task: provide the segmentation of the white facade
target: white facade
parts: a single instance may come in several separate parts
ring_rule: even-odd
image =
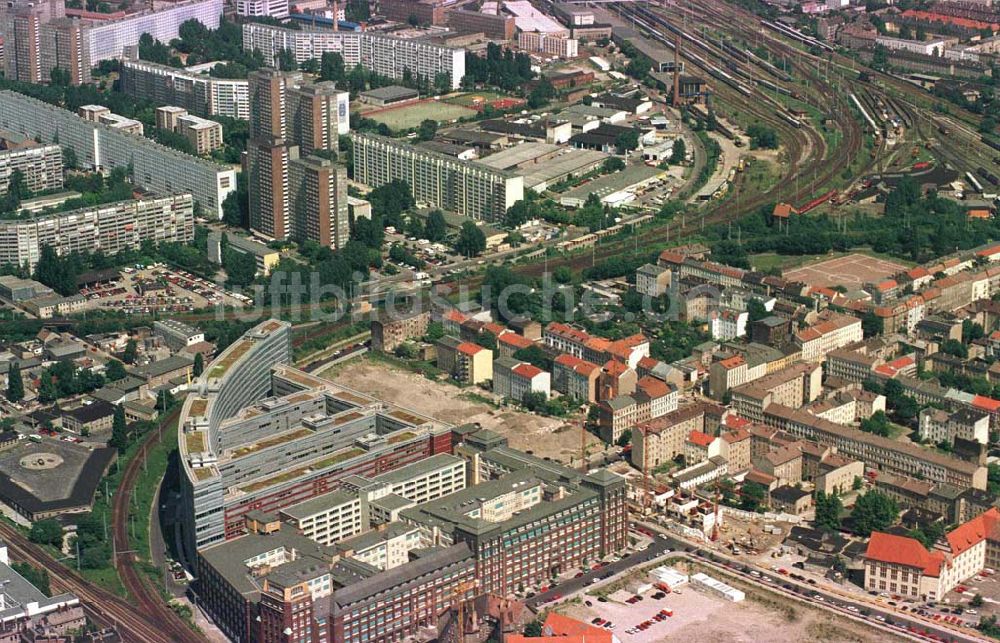
[[[726,310],[713,311],[711,318],[711,335],[713,339],[724,341],[741,337],[746,335],[746,327],[748,319],[748,312],[744,311]]]
[[[122,57],[126,47],[137,45],[141,36],[145,33],[162,42],[166,43],[178,37],[180,25],[191,19],[196,19],[209,29],[217,29],[224,9],[224,0],[193,0],[189,2],[180,3],[159,11],[150,11],[128,16],[124,18],[95,24],[88,31],[90,61],[93,66],[103,60]]]
[[[238,15],[250,17],[270,17],[278,19],[287,18],[289,14],[289,5],[288,0],[237,0],[236,5],[236,11]]]
[[[250,23],[243,26],[243,45],[245,50],[260,50],[269,66],[275,66],[279,53],[285,49],[292,51],[298,64],[320,57],[327,51],[340,53],[349,69],[359,63],[366,69],[394,79],[402,78],[405,70],[429,78],[432,83],[438,74],[448,74],[451,89],[458,89],[465,72],[465,50],[413,40],[397,38],[374,33],[321,30],[294,30],[259,24]]]

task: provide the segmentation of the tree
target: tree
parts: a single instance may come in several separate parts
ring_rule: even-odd
[[[123,405],[119,404],[115,408],[113,419],[112,431],[112,435],[108,445],[118,449],[120,454],[125,451],[128,445],[128,432]]]
[[[52,376],[50,370],[46,370],[42,372],[40,379],[39,392],[39,400],[44,403],[51,402],[58,399],[59,395]]]
[[[527,106],[531,109],[535,109],[546,106],[555,96],[555,89],[549,80],[543,78],[533,90],[529,94],[527,102]]]
[[[513,353],[512,357],[516,360],[530,363],[540,369],[551,372],[553,365],[552,359],[546,351],[537,344],[532,345],[518,350]]]
[[[884,319],[873,312],[869,311],[862,317],[862,325],[863,333],[865,338],[881,335],[884,331]]]
[[[291,49],[283,48],[277,52],[276,60],[279,71],[295,71],[298,67],[295,56],[295,54]]]
[[[740,506],[743,510],[756,512],[760,510],[767,495],[767,490],[761,485],[755,482],[749,481],[744,484],[741,491]]]
[[[852,485],[852,490],[858,491],[858,490],[862,489],[863,485],[863,480],[861,476],[855,476]]]
[[[981,607],[984,603],[983,597],[980,593],[976,593],[969,603],[970,607],[977,608]]]
[[[991,116],[986,116],[980,121],[979,131],[984,134],[992,134],[996,131],[997,122],[995,118]]]
[[[471,221],[464,221],[460,230],[459,236],[455,244],[455,250],[463,256],[468,257],[476,256],[482,253],[486,248],[486,238],[484,232]]]
[[[750,140],[751,149],[775,149],[779,146],[779,141],[777,133],[774,129],[759,123],[754,123],[747,128],[746,132]]]
[[[253,282],[257,272],[256,259],[252,254],[238,251],[228,246],[222,254],[222,265],[226,272],[228,283],[245,286]]]
[[[553,277],[559,284],[567,284],[573,281],[573,273],[572,269],[564,265],[556,268],[553,273]]]
[[[424,237],[430,241],[435,242],[441,241],[445,238],[447,231],[447,227],[442,210],[435,209],[429,213],[424,228]]]
[[[537,638],[542,636],[542,623],[536,620],[534,620],[527,623],[524,627],[524,636],[526,637]]]
[[[747,306],[748,318],[751,322],[763,319],[769,316],[770,314],[767,310],[763,302],[756,298],[753,298],[748,301]]]
[[[134,364],[137,356],[137,344],[135,339],[130,338],[127,342],[122,356],[125,363],[130,364]]]
[[[113,359],[107,363],[105,371],[105,376],[108,381],[117,381],[123,379],[127,374],[123,364],[119,360]]]
[[[28,535],[30,542],[58,547],[62,544],[63,536],[63,530],[61,524],[54,519],[44,519],[33,522]]]
[[[417,130],[417,137],[419,141],[430,141],[435,137],[438,127],[437,121],[430,119],[424,119],[420,124]]]
[[[368,195],[368,199],[372,206],[372,211],[381,215],[384,225],[402,228],[402,214],[414,207],[415,201],[409,184],[402,180],[394,180],[373,189]]]
[[[195,354],[193,366],[193,373],[195,377],[199,377],[203,373],[204,369],[204,358],[203,354],[199,352]]]
[[[345,79],[346,71],[345,63],[341,53],[328,51],[323,53],[320,62],[320,69],[319,76],[322,81],[328,81],[341,82]]]
[[[947,354],[964,359],[968,358],[968,349],[961,341],[954,339],[947,339],[940,346],[940,351]]]
[[[671,155],[668,162],[672,165],[677,165],[683,163],[685,160],[686,152],[686,145],[683,138],[676,138],[673,143]]]
[[[605,160],[601,170],[606,173],[611,173],[624,170],[626,166],[625,162],[621,158],[615,157],[610,157]]]
[[[6,396],[8,400],[13,403],[20,402],[24,397],[24,386],[19,364],[18,362],[11,362],[9,366]]]
[[[832,531],[837,531],[840,527],[840,517],[843,510],[843,505],[839,497],[835,494],[827,494],[822,491],[817,491],[815,502],[815,518],[814,523],[817,528]]]
[[[46,596],[51,596],[50,580],[48,571],[44,568],[37,568],[26,562],[15,562],[11,564],[11,568]]]
[[[631,443],[632,433],[630,429],[625,429],[627,430],[623,431],[619,438],[616,442],[617,446],[624,447]]]
[[[618,154],[626,154],[630,151],[635,150],[639,144],[639,134],[637,129],[630,129],[629,131],[623,132],[617,135],[615,143]]]
[[[871,417],[861,420],[860,429],[866,432],[883,437],[889,437],[890,433],[890,427],[888,418],[883,411],[876,411]]]
[[[899,509],[895,500],[880,492],[872,490],[858,498],[852,511],[851,516],[854,526],[854,532],[861,536],[867,537],[874,531],[882,531],[895,523],[898,517]]]

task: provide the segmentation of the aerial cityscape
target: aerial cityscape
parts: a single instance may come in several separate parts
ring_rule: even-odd
[[[546,643],[1000,641],[1000,2],[977,0],[6,0],[0,11],[0,643]]]

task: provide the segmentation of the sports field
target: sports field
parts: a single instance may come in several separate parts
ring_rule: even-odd
[[[798,267],[783,273],[785,279],[805,283],[811,286],[832,286],[841,285],[850,289],[866,283],[877,283],[908,268],[904,264],[863,254],[854,253]]]
[[[475,110],[458,105],[431,100],[409,103],[396,107],[389,107],[383,110],[364,113],[363,116],[384,124],[396,131],[418,127],[423,120],[431,119],[440,123],[452,121],[459,118],[476,114]]]

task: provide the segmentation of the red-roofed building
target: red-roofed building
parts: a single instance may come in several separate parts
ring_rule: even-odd
[[[917,600],[938,601],[961,582],[977,574],[985,568],[995,566],[1000,558],[1000,510],[994,507],[949,532],[929,552],[920,542],[913,538],[876,532],[871,535],[865,557],[865,588],[870,591],[886,592]]]
[[[786,220],[790,218],[794,214],[798,214],[798,211],[791,205],[787,203],[779,203],[774,206],[772,214],[774,218]]]
[[[561,354],[553,360],[552,383],[552,388],[566,395],[576,398],[582,402],[593,403],[598,401],[597,395],[598,381],[602,368],[596,364],[584,360],[569,354]]]
[[[612,643],[614,639],[612,633],[605,629],[594,626],[555,612],[550,612],[542,626],[542,637],[527,637],[519,635],[509,635],[504,638],[505,643]]]
[[[690,466],[702,462],[712,457],[720,456],[722,451],[722,440],[719,438],[700,431],[694,430],[689,433],[685,443],[684,453],[685,457],[685,465]]]
[[[462,324],[470,318],[457,309],[450,309],[442,315],[441,322],[446,335],[459,336]]]
[[[797,332],[795,336],[797,343],[802,347],[802,359],[807,361],[822,360],[828,352],[862,340],[863,333],[860,319],[853,316],[841,314],[829,310],[825,310],[819,314],[819,321],[806,329]]]
[[[497,339],[497,349],[500,357],[513,357],[517,351],[533,346],[535,343],[521,335],[512,332],[508,332],[500,335]]]
[[[550,374],[529,363],[519,361],[509,358],[500,358],[493,361],[493,389],[494,393],[504,398],[508,398],[521,401],[526,393],[531,392],[543,393],[547,399],[550,393]]]
[[[636,372],[625,363],[614,360],[609,360],[603,365],[598,384],[598,400],[606,400],[625,395],[631,395],[635,392],[638,379]]]
[[[561,353],[567,353],[580,358],[585,358],[584,352],[586,343],[592,338],[587,332],[566,324],[558,322],[552,322],[543,329],[542,339],[544,343]]]
[[[1000,260],[1000,244],[995,244],[976,251],[976,256],[992,262]]]
[[[478,384],[492,379],[493,351],[474,343],[461,341],[451,336],[445,336],[436,342],[437,366],[458,381],[469,384]]]

